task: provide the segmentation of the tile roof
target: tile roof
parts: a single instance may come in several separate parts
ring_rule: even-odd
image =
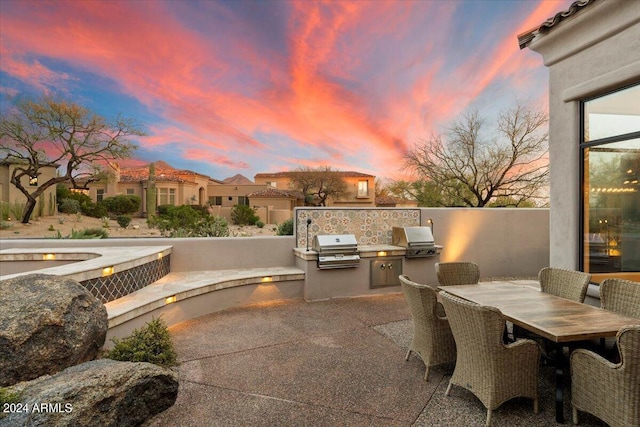
[[[222,182],[226,184],[239,185],[245,185],[254,184],[254,182],[244,176],[240,174],[236,174],[236,175],[224,179]]]
[[[218,181],[205,175],[189,170],[176,169],[164,161],[158,161],[153,163],[155,164],[156,182],[196,182],[196,177],[204,178],[216,182]],[[141,167],[122,168],[120,172],[120,182],[140,182],[147,181],[149,176],[149,164]]]
[[[585,8],[601,0],[577,0],[570,5],[569,9],[556,13],[553,17],[549,18],[539,25],[517,36],[520,49],[526,48],[538,34],[547,33],[552,30],[554,26],[555,26],[564,20],[576,14]]]

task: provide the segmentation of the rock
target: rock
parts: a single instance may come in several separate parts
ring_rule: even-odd
[[[0,426],[97,426],[138,426],[150,418],[172,406],[177,398],[178,388],[178,377],[172,370],[144,362],[120,362],[107,359],[101,359],[84,363],[64,370],[52,376],[45,376],[32,381],[20,383],[9,389],[21,392],[20,404],[29,411],[13,412],[4,418],[0,418]]]
[[[104,305],[76,281],[49,275],[33,274],[0,281],[0,386],[5,386],[36,378],[42,375],[56,373],[65,368],[96,358],[105,341],[108,325],[107,313]]]

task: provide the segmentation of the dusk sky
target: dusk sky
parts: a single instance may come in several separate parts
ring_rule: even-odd
[[[148,135],[135,141],[140,146],[131,165],[159,160],[220,179],[240,173],[251,179],[258,172],[274,172],[327,165],[340,170],[352,170],[388,178],[403,178],[402,156],[413,143],[440,131],[462,112],[477,108],[491,126],[498,113],[518,99],[530,100],[547,108],[548,72],[537,52],[519,50],[516,36],[570,6],[571,0],[287,1],[44,1],[0,0],[0,92],[4,109],[15,96],[57,94],[110,119],[119,113],[139,121]]]

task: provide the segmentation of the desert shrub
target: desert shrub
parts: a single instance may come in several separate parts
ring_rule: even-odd
[[[56,188],[56,200],[58,200],[58,211],[62,213],[75,213],[80,212],[84,215],[95,218],[100,218],[107,215],[107,211],[105,207],[98,203],[99,204],[94,203],[89,196],[81,192],[71,191],[62,184],[58,184]],[[78,207],[75,211],[75,204],[72,202],[65,202],[65,200],[74,200],[78,202]],[[72,203],[67,207],[64,203]]]
[[[232,209],[230,214],[232,222],[237,225],[253,225],[260,219],[256,214],[256,209],[250,207],[245,205],[235,205]]]
[[[81,211],[80,203],[77,200],[69,198],[60,199],[58,207],[58,211],[61,213],[74,214]]]
[[[133,195],[118,195],[103,199],[100,203],[105,206],[108,212],[113,215],[123,215],[136,213],[140,210],[141,202],[140,197]]]
[[[168,215],[171,209],[175,207],[174,205],[164,204],[162,205],[157,206],[157,214],[162,216],[163,215]]]
[[[116,217],[117,224],[118,223],[119,224],[121,228],[127,228],[131,221],[131,216],[127,215],[120,215]]]
[[[228,223],[226,219],[222,217],[218,216],[213,216],[215,217],[210,217],[203,221],[198,229],[194,230],[196,235],[192,235],[191,237],[229,237],[229,232]]]
[[[1,215],[0,219],[5,221],[10,219],[9,218],[11,217],[11,212],[10,205],[8,202],[0,201],[0,215]]]
[[[106,355],[107,358],[120,361],[143,362],[153,363],[157,365],[168,367],[177,365],[177,357],[172,340],[165,322],[159,318],[154,318],[139,329],[135,329],[131,335],[121,340],[113,338],[114,347]]]
[[[190,207],[194,210],[199,212],[202,216],[206,216],[209,215],[208,207],[207,206],[195,205],[190,205]]]
[[[294,232],[293,225],[293,219],[288,219],[278,225],[276,233],[278,235],[294,235],[293,230]]]
[[[101,218],[107,216],[108,214],[107,208],[103,205],[99,203],[98,204],[94,203],[89,203],[91,204],[86,204],[81,206],[81,212],[85,215],[94,218]]]
[[[265,223],[259,220],[257,222],[256,220],[255,226],[259,228],[263,228],[265,225]]]
[[[218,216],[212,217],[206,209],[195,208],[191,205],[174,206],[170,205],[162,205],[158,210],[158,215],[148,219],[149,226],[159,229],[166,237],[225,237],[229,235],[228,222],[223,218]]]
[[[66,238],[73,239],[95,239],[108,238],[108,232],[102,228],[87,228],[77,231],[72,228],[71,234]]]

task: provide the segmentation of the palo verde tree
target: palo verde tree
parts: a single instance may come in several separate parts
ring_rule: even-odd
[[[24,194],[27,200],[22,216],[22,223],[28,223],[36,204],[38,197],[48,188],[63,182],[74,182],[81,177],[90,179],[103,176],[98,165],[130,157],[136,147],[130,140],[130,137],[144,135],[133,120],[119,117],[111,122],[74,103],[55,99],[51,97],[44,97],[39,100],[27,100],[19,102],[0,118],[0,158],[15,165],[10,181],[14,185]],[[32,188],[24,185],[31,179],[37,178],[45,167],[61,168],[56,176]]]
[[[307,168],[302,168],[290,173],[290,185],[292,189],[300,191],[304,194],[306,205],[319,206],[326,206],[327,199],[332,198],[339,198],[345,195],[347,191],[347,185],[339,171],[334,171],[328,166],[315,169]]]
[[[494,137],[490,139],[485,138],[482,131],[483,121],[477,112],[466,114],[452,123],[445,135],[433,135],[428,139],[415,144],[405,156],[406,166],[414,170],[421,179],[437,186],[443,199],[461,206],[482,207],[497,199],[509,201],[512,206],[522,206],[544,197],[542,191],[548,184],[548,135],[546,126],[548,119],[545,111],[517,102],[514,106],[500,113]]]

